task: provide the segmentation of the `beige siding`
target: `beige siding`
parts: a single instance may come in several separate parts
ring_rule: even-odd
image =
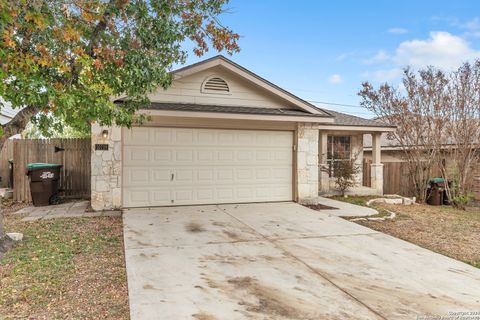
[[[210,69],[188,76],[173,81],[172,86],[165,90],[160,88],[150,96],[151,101],[156,102],[164,102],[185,103],[206,104],[232,106],[241,106],[297,109],[293,104],[276,96],[264,89],[256,85],[252,84],[220,66],[217,66]],[[204,81],[209,77],[214,75],[224,79],[227,83],[230,89],[230,94],[221,93],[217,94],[201,93],[201,87]]]
[[[403,151],[395,151],[381,150],[381,162],[403,162],[402,155]],[[363,156],[365,160],[369,160],[372,161],[372,154],[371,150],[366,150],[363,152]]]

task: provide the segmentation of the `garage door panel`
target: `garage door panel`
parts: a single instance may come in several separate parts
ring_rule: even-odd
[[[153,149],[152,150],[153,156],[153,160],[156,162],[160,161],[161,162],[171,162],[173,159],[173,151],[166,148],[155,148]]]
[[[135,130],[128,130],[124,131],[123,139],[125,144],[136,143],[139,141],[148,141],[150,140],[149,136],[150,132],[149,128],[143,128],[137,127],[139,128],[135,128]]]
[[[124,138],[124,177],[123,192],[124,206],[129,207],[200,204],[273,201],[287,201],[292,199],[292,155],[293,133],[287,132],[175,128],[142,128],[125,129]]]
[[[194,139],[194,134],[193,129],[175,129],[174,132],[175,139],[174,142],[177,145],[191,145],[195,142]]]
[[[150,184],[156,184],[167,183],[171,181],[171,177],[172,171],[168,169],[163,168],[133,167],[124,167],[124,184],[127,186],[144,186]]]
[[[260,185],[253,187],[232,185],[226,186],[210,188],[200,188],[187,187],[177,188],[173,190],[162,188],[147,189],[143,188],[124,188],[124,207],[157,206],[179,205],[202,204],[227,203],[246,202],[283,201],[288,201],[291,196],[291,189],[287,187],[273,188],[269,185]],[[150,204],[145,205],[146,201]]]
[[[151,170],[148,168],[127,168],[124,173],[126,180],[127,178],[126,183],[133,185],[144,185],[144,184],[149,182],[150,180],[151,174]]]
[[[197,151],[197,158],[196,158],[199,164],[208,164],[206,165],[213,163],[215,160],[215,153],[216,153],[214,149],[201,149]]]
[[[174,141],[172,139],[172,129],[170,128],[150,128],[149,130],[152,132],[150,140],[146,140],[144,143],[148,145],[155,145],[159,144],[164,145],[174,145]]]

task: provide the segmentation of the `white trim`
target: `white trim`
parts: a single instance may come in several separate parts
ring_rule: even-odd
[[[390,127],[382,127],[360,126],[353,126],[331,125],[320,125],[319,128],[320,130],[329,131],[354,131],[367,133],[376,132],[393,132],[397,129],[396,128]]]

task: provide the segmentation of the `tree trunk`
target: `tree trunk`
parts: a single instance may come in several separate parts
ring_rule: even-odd
[[[32,118],[34,116],[39,112],[39,108],[32,106],[27,106],[18,112],[11,121],[1,126],[3,130],[3,133],[0,138],[0,150],[2,149],[5,142],[7,140],[11,137],[22,132],[25,128],[28,123]]]
[[[32,106],[27,106],[18,112],[11,121],[1,126],[3,130],[3,134],[0,138],[0,150],[2,150],[5,143],[9,138],[13,136],[22,132],[33,117],[39,112],[39,108]],[[11,241],[5,234],[3,223],[3,210],[0,205],[0,256],[2,250],[10,245]]]

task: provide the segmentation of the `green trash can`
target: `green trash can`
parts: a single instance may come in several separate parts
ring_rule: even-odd
[[[59,195],[58,195],[60,172],[62,165],[58,164],[40,163],[31,163],[27,165],[27,174],[30,180],[30,188],[32,200],[34,206],[45,206],[51,204],[58,204],[59,200]]]

